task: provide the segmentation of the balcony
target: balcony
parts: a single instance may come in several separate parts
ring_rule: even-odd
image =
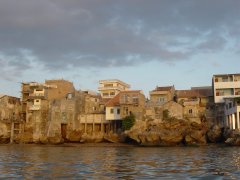
[[[40,92],[38,93],[33,93],[29,95],[29,97],[34,98],[41,98],[45,97],[45,93],[44,92]]]
[[[29,108],[30,111],[36,111],[41,109],[41,106],[39,105],[31,105]]]

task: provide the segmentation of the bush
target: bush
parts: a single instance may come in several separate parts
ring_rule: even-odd
[[[135,121],[135,116],[133,114],[129,114],[131,115],[124,117],[126,118],[123,118],[122,122],[122,126],[124,131],[127,130],[132,129],[130,128],[134,125]]]

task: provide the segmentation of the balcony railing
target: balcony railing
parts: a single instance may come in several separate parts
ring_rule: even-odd
[[[33,105],[29,107],[29,110],[35,111],[36,110],[40,110],[41,108],[41,106],[39,105]]]
[[[33,93],[28,96],[32,97],[44,97],[45,95],[45,93]]]

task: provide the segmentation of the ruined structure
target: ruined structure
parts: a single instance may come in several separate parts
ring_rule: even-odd
[[[20,98],[10,96],[6,95],[0,94],[0,142],[3,143],[12,142],[14,137],[18,134],[21,133],[22,126],[23,126],[20,116],[21,106],[20,102]]]

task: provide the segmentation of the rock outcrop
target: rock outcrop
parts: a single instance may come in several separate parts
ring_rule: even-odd
[[[104,134],[100,132],[99,133],[95,133],[91,135],[90,135],[86,133],[85,133],[81,136],[80,141],[82,143],[96,143],[103,142],[104,140]]]
[[[145,146],[174,146],[183,144],[186,145],[205,145],[207,142],[206,138],[206,134],[208,129],[206,124],[204,123],[199,124],[194,122],[190,122],[186,120],[172,119],[168,120],[166,120],[160,123],[151,122],[137,121],[135,125],[128,131],[125,132],[128,137],[134,140],[139,144]]]
[[[67,136],[67,141],[72,142],[80,142],[82,135],[84,134],[83,131],[79,130],[72,130],[74,131],[70,131]]]
[[[224,141],[223,138],[223,131],[221,127],[217,125],[214,125],[208,130],[207,135],[208,142],[213,143],[219,143]]]

